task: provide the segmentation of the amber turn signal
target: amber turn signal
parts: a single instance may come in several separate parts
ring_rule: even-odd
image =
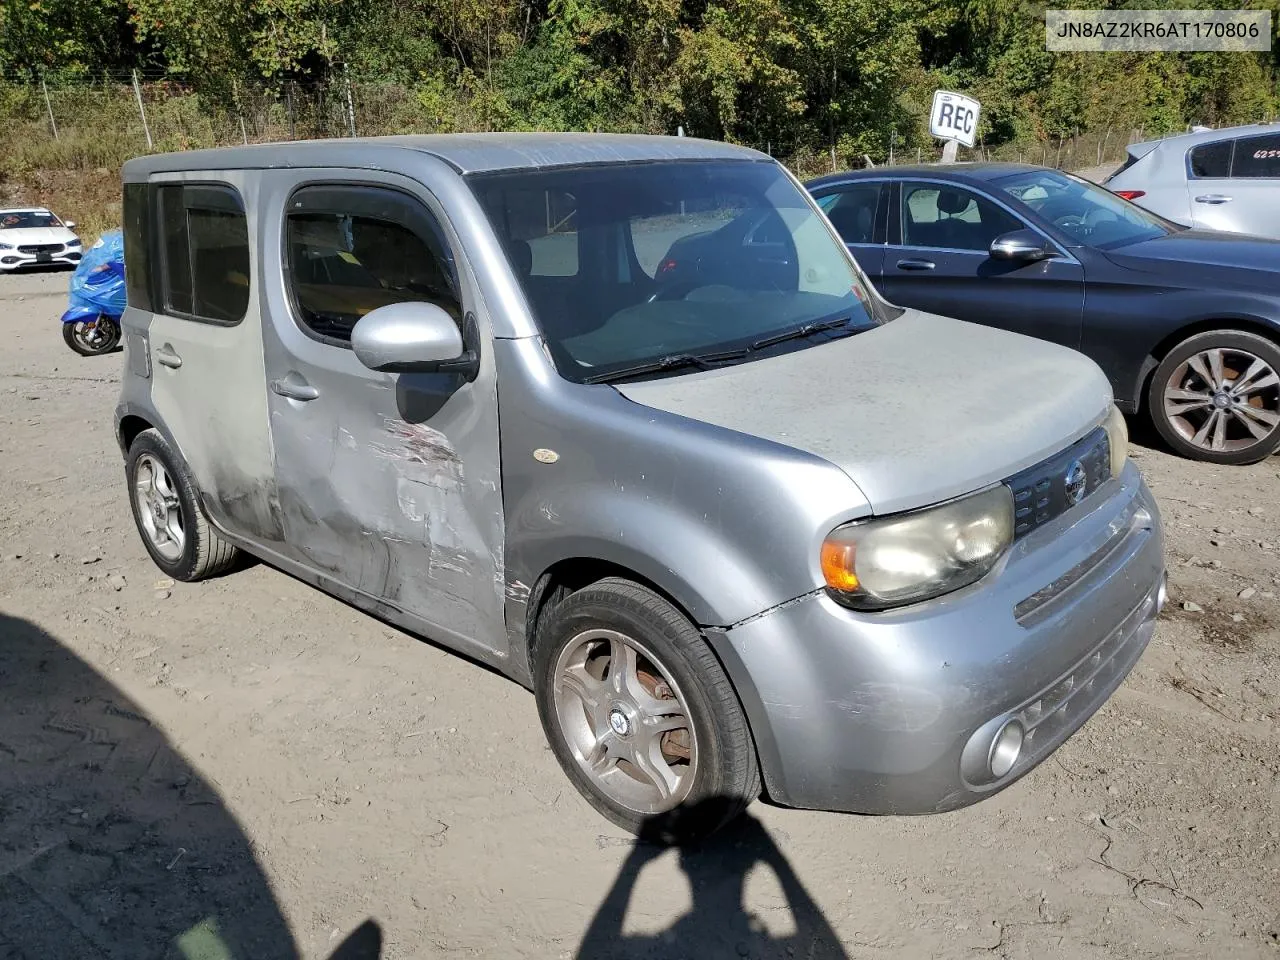
[[[834,590],[842,592],[851,592],[858,589],[859,581],[855,571],[855,544],[832,539],[827,539],[823,544],[821,550],[821,567],[827,586]]]

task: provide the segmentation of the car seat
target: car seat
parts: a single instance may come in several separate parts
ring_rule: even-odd
[[[871,243],[873,238],[874,213],[870,205],[864,203],[857,206],[836,205],[827,216],[845,243]]]

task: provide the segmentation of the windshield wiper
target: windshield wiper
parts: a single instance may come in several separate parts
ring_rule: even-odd
[[[796,339],[801,339],[821,332],[838,330],[847,327],[851,321],[851,316],[843,316],[826,320],[807,323],[797,328],[754,341],[750,346],[751,351],[757,350],[780,343]]]
[[[688,367],[704,370],[710,369],[746,357],[749,351],[743,349],[703,355],[683,354],[671,354],[640,364],[586,377],[582,382],[588,384],[606,383],[646,374],[667,372]]]

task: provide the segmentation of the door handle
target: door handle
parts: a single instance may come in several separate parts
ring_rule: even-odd
[[[167,367],[176,369],[182,366],[182,359],[176,352],[168,342],[157,349],[156,354],[156,362]]]
[[[318,390],[308,384],[295,382],[285,379],[277,379],[270,382],[271,391],[278,395],[290,399],[301,401],[308,401],[316,399],[319,395]]]
[[[897,262],[896,267],[901,270],[916,271],[931,270],[935,268],[936,264],[932,261],[921,259],[904,259]]]
[[[1194,198],[1196,202],[1215,205],[1230,202],[1233,198],[1227,195],[1213,194],[1198,196]]]

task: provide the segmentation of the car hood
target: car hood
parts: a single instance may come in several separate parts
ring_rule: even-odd
[[[821,457],[842,469],[861,490],[876,514],[890,513],[940,502],[1004,479],[1056,453],[1097,426],[1107,415],[1112,398],[1109,384],[1095,363],[1077,352],[1044,341],[916,311],[908,311],[896,320],[864,333],[774,357],[690,375],[616,385],[625,397],[640,404],[778,443]]]
[[[35,244],[66,243],[75,238],[75,234],[70,229],[63,227],[35,227],[0,230],[0,242],[14,245],[23,244]]]
[[[1186,230],[1128,245],[1104,252],[1109,259],[1121,266],[1148,272],[1174,272],[1182,276],[1188,269],[1196,273],[1213,273],[1221,281],[1221,270],[1228,269],[1242,273],[1253,271],[1271,275],[1280,272],[1280,240],[1233,233],[1202,230]],[[1268,281],[1274,287],[1275,279],[1272,275]]]

